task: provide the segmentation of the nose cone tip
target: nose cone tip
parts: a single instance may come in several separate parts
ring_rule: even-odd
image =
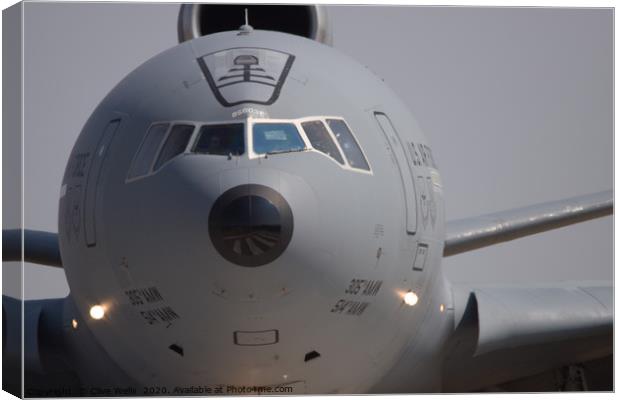
[[[293,231],[293,216],[289,205],[282,195],[276,191],[266,186],[254,184],[236,186],[226,191],[217,199],[212,208],[209,217],[209,232],[212,243],[222,257],[237,265],[247,267],[256,267],[265,265],[277,259],[286,249],[291,239]]]

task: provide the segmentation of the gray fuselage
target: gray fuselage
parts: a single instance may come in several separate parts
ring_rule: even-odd
[[[440,268],[444,242],[444,209],[441,182],[430,147],[409,111],[389,88],[371,71],[326,45],[292,35],[256,30],[248,33],[222,32],[185,42],[149,60],[121,81],[91,115],[74,147],[64,178],[59,213],[59,231],[63,262],[80,323],[85,323],[114,362],[128,375],[145,386],[183,387],[204,385],[249,386],[292,385],[297,393],[419,392],[440,390],[441,349],[452,327],[452,299]],[[284,199],[290,210],[289,237],[275,256],[249,266],[235,260],[271,251],[256,247],[270,237],[231,239],[228,257],[216,248],[210,226],[212,207],[225,193],[239,187],[262,187]],[[129,177],[150,128],[159,123],[167,127],[185,125],[194,127],[187,146],[174,158],[136,177]],[[342,164],[311,144],[302,122],[345,120],[368,164],[368,169],[355,168],[339,142]],[[250,127],[272,121],[296,125],[306,146],[304,150],[261,155]],[[243,122],[244,154],[205,154],[194,151],[203,124],[231,124]],[[96,321],[88,315],[93,304],[105,308],[105,317]],[[405,304],[405,294],[412,292],[419,299],[415,305]],[[260,66],[265,79],[251,76]]]

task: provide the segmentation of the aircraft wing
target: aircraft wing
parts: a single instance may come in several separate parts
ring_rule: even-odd
[[[609,364],[613,350],[613,284],[609,282],[567,282],[555,284],[507,285],[453,285],[454,331],[447,349],[443,375],[444,390],[456,392],[500,388],[494,385],[511,385],[508,390],[555,390],[567,387],[570,377],[557,377],[558,372],[569,366],[581,368],[600,368],[587,376],[596,376],[612,369]],[[613,214],[613,195],[612,190],[598,193],[455,221],[448,223],[443,256],[449,256],[603,216]]]
[[[568,365],[573,365],[591,360],[601,360],[613,353],[613,285],[609,282],[575,282],[558,284],[519,286],[453,286],[455,330],[449,346],[444,367],[444,384],[447,391],[476,390],[552,370]]]
[[[613,214],[613,192],[610,190],[602,192],[567,199],[553,202],[539,204],[517,209],[448,222],[444,251],[444,256],[450,256],[503,242],[554,229],[580,222],[608,215]]]
[[[62,268],[62,263],[58,240],[58,234],[54,233],[32,230],[11,229],[2,231],[2,261],[22,261],[22,233],[23,235],[23,249],[24,261],[44,265]]]

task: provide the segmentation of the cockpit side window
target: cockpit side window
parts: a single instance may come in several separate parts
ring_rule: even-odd
[[[198,139],[191,152],[197,153],[216,155],[239,155],[244,154],[245,150],[244,137],[244,124],[231,124],[203,125],[200,131]]]
[[[184,152],[191,137],[194,130],[194,125],[180,124],[173,126],[165,142],[153,169],[158,170],[163,164],[180,154]]]
[[[344,161],[337,146],[333,140],[330,134],[322,121],[312,121],[304,122],[301,124],[313,148],[327,155],[335,160],[340,164],[344,164]]]
[[[291,152],[301,151],[306,149],[305,144],[300,135],[296,127],[293,123],[255,123],[253,126],[253,149],[256,154],[269,154]]]
[[[128,179],[131,179],[143,176],[149,173],[153,160],[160,145],[170,124],[166,123],[152,125],[148,131],[146,136],[141,145],[134,159],[128,174]]]
[[[344,154],[348,162],[351,167],[370,171],[368,163],[359,146],[351,132],[344,121],[340,119],[327,119],[327,122],[337,139]]]

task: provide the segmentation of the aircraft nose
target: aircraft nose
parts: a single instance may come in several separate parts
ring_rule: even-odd
[[[215,201],[209,215],[209,236],[215,248],[223,258],[237,265],[245,267],[258,267],[268,264],[278,258],[286,249],[292,237],[294,226],[293,214],[289,205],[285,198],[275,190],[266,186],[255,184],[244,184],[230,189],[225,192]]]

